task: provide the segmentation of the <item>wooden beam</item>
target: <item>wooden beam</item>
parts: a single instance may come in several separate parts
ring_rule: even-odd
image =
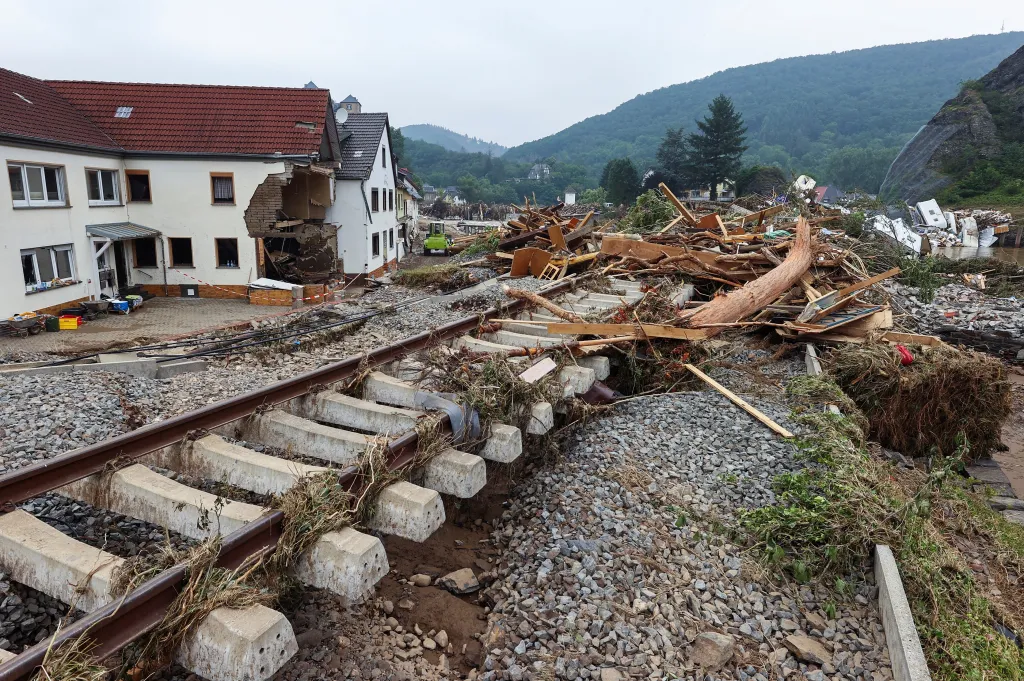
[[[693,215],[688,209],[674,194],[667,186],[664,182],[659,184],[659,189],[668,200],[673,203],[679,213],[689,225],[695,225],[697,221]]]
[[[679,215],[667,225],[658,232],[658,234],[663,234],[676,225],[682,220],[683,220],[685,216]]]
[[[884,280],[892,277],[900,273],[901,270],[898,266],[887,271],[856,283],[848,287],[838,290],[837,299],[842,299],[855,292],[871,286]]]
[[[656,324],[647,324],[633,325],[629,324],[579,323],[547,323],[547,332],[562,335],[599,335],[608,336],[634,334],[639,331],[644,336],[651,338],[665,338],[681,340],[701,340],[707,338],[707,333],[700,329],[683,328]]]
[[[883,335],[883,339],[889,342],[928,346],[937,346],[945,344],[940,338],[936,336],[897,332],[890,331]]]
[[[738,406],[778,434],[785,438],[794,438],[793,433],[782,427],[734,393],[707,375],[692,364],[687,363],[685,366],[689,371],[714,388]]]

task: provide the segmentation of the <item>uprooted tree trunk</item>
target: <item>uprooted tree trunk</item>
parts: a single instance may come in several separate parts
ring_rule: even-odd
[[[689,327],[706,327],[708,337],[719,334],[724,329],[712,325],[738,322],[769,305],[799,281],[801,277],[811,266],[813,259],[809,222],[801,217],[796,226],[796,236],[794,244],[786,258],[775,268],[761,277],[706,303],[696,310],[687,320]]]
[[[506,284],[502,290],[509,296],[514,298],[527,300],[547,310],[559,318],[575,323],[582,323],[584,320],[579,316],[567,311],[550,301],[535,293],[519,289],[510,288]]]

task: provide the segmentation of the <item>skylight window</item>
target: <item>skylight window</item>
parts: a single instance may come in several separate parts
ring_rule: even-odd
[[[315,130],[316,125],[312,122],[299,121],[295,123],[295,127],[304,129],[312,131]]]
[[[27,103],[32,104],[31,100],[30,100],[21,94],[17,92],[12,93],[22,100]]]
[[[361,150],[356,150],[354,153],[354,157],[357,158],[361,158],[363,153],[363,151]]]
[[[129,118],[133,110],[133,107],[127,106],[121,106],[116,108],[115,117],[118,118]]]

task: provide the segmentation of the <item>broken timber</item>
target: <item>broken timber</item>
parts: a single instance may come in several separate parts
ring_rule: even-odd
[[[793,433],[784,428],[728,389],[710,377],[692,364],[686,363],[685,368],[709,385],[721,393],[731,401],[775,432],[785,438],[790,438],[794,437]]]

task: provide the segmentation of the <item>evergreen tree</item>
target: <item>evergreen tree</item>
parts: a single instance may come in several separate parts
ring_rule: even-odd
[[[640,176],[633,162],[628,157],[610,160],[606,165],[602,174],[601,186],[605,188],[608,201],[615,204],[631,204],[640,193]]]
[[[659,146],[656,154],[657,164],[654,175],[647,183],[650,188],[656,188],[659,182],[663,181],[675,192],[685,189],[689,189],[692,183],[688,175],[688,166],[687,162],[689,149],[683,134],[683,128],[667,128],[665,136]]]
[[[711,200],[717,199],[717,188],[720,183],[728,179],[734,180],[741,169],[741,157],[748,147],[744,145],[746,132],[742,118],[735,110],[731,99],[723,95],[718,95],[709,106],[710,116],[706,116],[703,121],[696,121],[699,131],[688,135],[686,141],[687,149],[686,153],[685,172],[691,179],[701,186],[709,186]]]

